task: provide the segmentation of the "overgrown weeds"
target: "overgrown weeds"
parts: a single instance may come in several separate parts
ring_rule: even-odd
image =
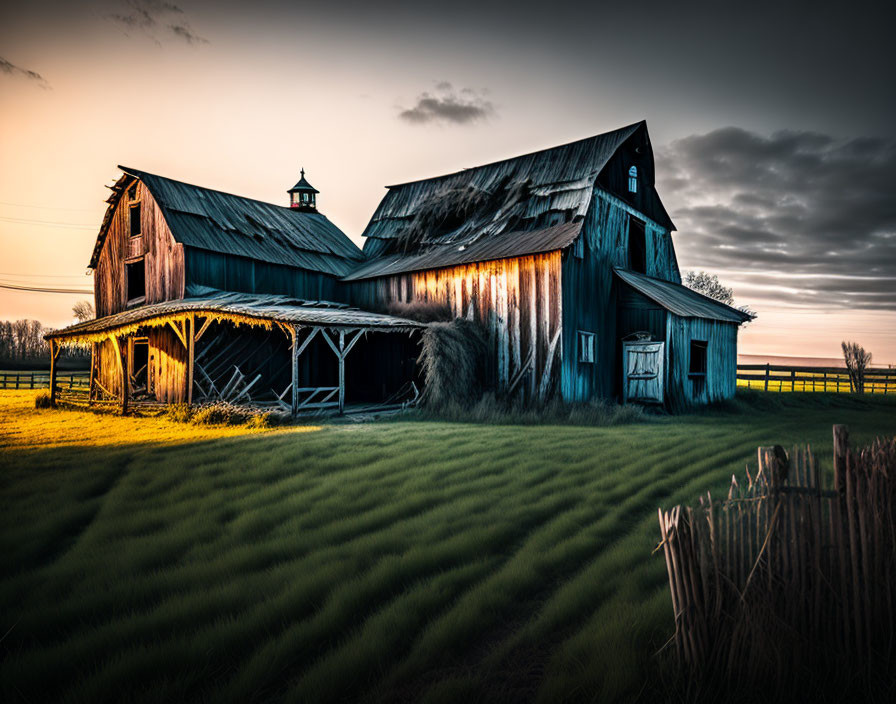
[[[34,403],[34,407],[37,409],[44,409],[53,407],[51,400],[50,395],[48,391],[44,391],[39,393],[35,396]]]
[[[596,400],[588,403],[570,404],[555,400],[544,403],[527,403],[499,399],[493,392],[482,395],[479,400],[471,404],[448,402],[435,407],[426,405],[402,418],[499,425],[565,425],[603,427],[650,421],[651,416],[642,407],[633,405],[621,405],[605,400]]]
[[[183,403],[170,405],[164,416],[169,420],[180,423],[188,423],[201,426],[244,425],[249,429],[267,429],[273,425],[274,414],[269,411],[248,408],[221,401],[193,407]]]

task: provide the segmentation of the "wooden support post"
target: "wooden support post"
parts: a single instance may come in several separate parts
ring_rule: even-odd
[[[186,401],[188,405],[192,405],[194,378],[195,339],[196,338],[195,321],[195,314],[190,314],[189,319],[184,321],[184,332],[188,335],[187,354],[187,388]]]
[[[344,412],[345,398],[345,357],[346,353],[345,348],[345,334],[343,330],[340,330],[339,335],[339,413],[341,416]]]
[[[59,345],[55,340],[50,340],[50,377],[49,381],[50,393],[50,404],[55,406],[56,400],[56,392],[57,360]]]
[[[297,415],[299,399],[298,388],[298,367],[299,353],[298,344],[299,326],[293,326],[291,330],[292,343],[291,378],[291,386],[292,390],[291,399],[291,412],[293,416]]]
[[[92,405],[94,399],[96,374],[96,344],[94,341],[91,345],[91,363],[88,388],[88,405]]]
[[[130,390],[126,352],[127,347],[122,345],[116,335],[112,335],[111,340],[116,351],[121,380],[121,412],[123,416],[127,413]]]
[[[765,375],[764,391],[768,391],[769,380],[770,372],[770,366],[767,362],[766,366]]]

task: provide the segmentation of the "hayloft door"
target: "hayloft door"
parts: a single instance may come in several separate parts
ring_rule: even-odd
[[[664,342],[655,342],[633,341],[623,343],[623,402],[654,403],[662,403],[664,399]]]

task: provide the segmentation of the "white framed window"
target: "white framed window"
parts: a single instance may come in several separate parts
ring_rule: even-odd
[[[636,166],[632,165],[629,170],[628,175],[628,188],[629,192],[633,193],[637,193],[637,184],[638,170]]]
[[[582,331],[578,331],[578,358],[580,363],[595,363],[595,334],[590,332]]]

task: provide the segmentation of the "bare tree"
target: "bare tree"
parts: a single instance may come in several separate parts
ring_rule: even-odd
[[[717,275],[701,271],[686,271],[683,283],[688,288],[727,305],[734,307],[755,319],[757,315],[753,310],[746,306],[735,306],[733,289],[722,284],[719,280]]]
[[[80,301],[73,306],[72,311],[74,315],[79,322],[85,322],[94,319],[95,315],[93,305],[88,301]]]
[[[866,352],[863,347],[857,343],[843,341],[841,344],[852,390],[857,393],[864,393],[864,389],[865,371],[872,358],[871,353]]]

